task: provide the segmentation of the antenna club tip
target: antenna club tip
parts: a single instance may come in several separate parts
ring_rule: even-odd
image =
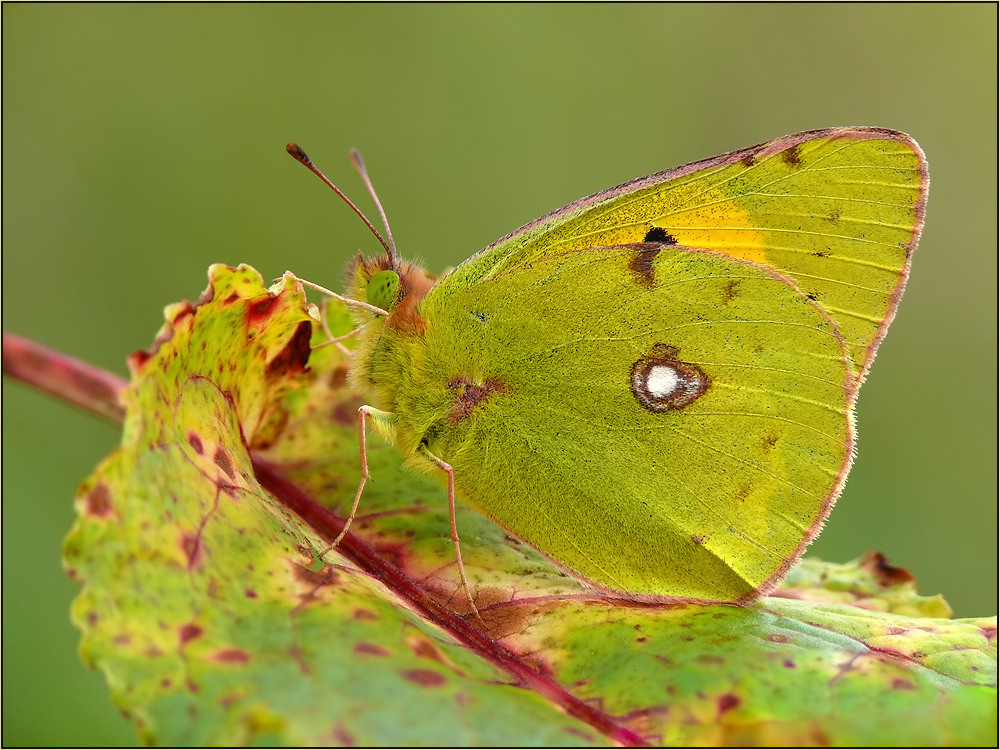
[[[305,164],[312,162],[303,150],[295,143],[294,142],[286,144],[286,151],[295,159]]]

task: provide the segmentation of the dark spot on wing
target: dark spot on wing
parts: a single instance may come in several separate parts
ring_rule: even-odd
[[[651,412],[660,413],[687,407],[703,395],[710,386],[711,382],[707,374],[696,364],[679,360],[678,348],[664,343],[657,343],[651,348],[650,352],[635,362],[631,369],[631,390],[638,403]],[[668,391],[664,389],[664,377],[668,372],[672,374],[672,386]]]
[[[662,228],[660,227],[652,227],[645,236],[643,242],[648,243],[656,243],[672,245],[678,244],[676,238],[671,235]]]
[[[449,390],[453,391],[453,401],[448,420],[453,427],[463,419],[469,416],[482,403],[486,402],[493,393],[507,393],[507,388],[504,382],[495,378],[490,378],[479,384],[474,383],[468,378],[461,375],[452,379],[448,384]]]
[[[660,245],[638,245],[638,250],[629,263],[629,268],[634,275],[637,282],[648,287],[652,287],[655,283],[655,270],[653,266],[653,262],[661,250]]]
[[[740,293],[740,281],[733,279],[728,281],[723,291],[723,298],[725,303],[732,302]]]
[[[781,152],[781,158],[783,162],[791,166],[796,167],[801,166],[801,154],[799,145],[794,145]]]

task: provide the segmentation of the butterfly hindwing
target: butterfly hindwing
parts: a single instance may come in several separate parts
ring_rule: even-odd
[[[425,332],[428,381],[409,391],[414,399],[399,404],[401,413],[428,413],[427,401],[452,404],[431,433],[430,450],[453,465],[459,489],[480,510],[571,569],[606,588],[648,596],[664,593],[691,599],[735,599],[755,592],[817,531],[845,472],[850,454],[849,392],[843,344],[828,316],[786,280],[759,265],[704,251],[650,244],[579,250],[532,261],[448,296],[440,308],[429,297],[427,315],[438,324]],[[451,385],[435,394],[434,383]]]

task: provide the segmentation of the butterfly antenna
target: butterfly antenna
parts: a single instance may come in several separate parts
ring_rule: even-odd
[[[386,214],[370,179],[361,155],[356,149],[352,149],[350,153],[350,158],[352,163],[364,182],[375,204],[382,219],[388,241],[391,247],[390,258],[395,269],[396,265],[397,251]]]
[[[386,250],[395,269],[396,259],[395,245],[390,246],[383,238],[364,214],[333,182],[326,177],[299,146],[294,143],[289,143],[286,147],[286,151],[294,158],[315,174],[343,200],[361,218],[372,233]],[[376,197],[376,204],[385,222],[385,215]],[[371,185],[365,173],[361,174],[371,190]]]

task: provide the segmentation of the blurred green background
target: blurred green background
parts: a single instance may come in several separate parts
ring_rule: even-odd
[[[268,279],[287,269],[338,288],[345,260],[358,248],[377,249],[361,222],[283,150],[294,139],[370,214],[370,203],[345,157],[350,146],[362,149],[403,253],[440,270],[544,212],[627,179],[803,129],[840,125],[878,125],[910,132],[928,153],[932,179],[927,223],[905,299],[860,398],[858,461],[814,554],[842,562],[873,548],[916,573],[922,593],[944,593],[960,616],[994,614],[997,606],[997,6],[989,5],[400,6],[396,5],[3,5],[3,327],[124,375],[126,355],[152,343],[166,303],[200,295],[210,262],[251,263]],[[78,588],[60,569],[60,542],[72,524],[74,486],[117,444],[117,429],[5,380],[3,388],[3,745],[109,745],[136,742],[132,727],[114,710],[102,677],[80,664],[67,610]]]

